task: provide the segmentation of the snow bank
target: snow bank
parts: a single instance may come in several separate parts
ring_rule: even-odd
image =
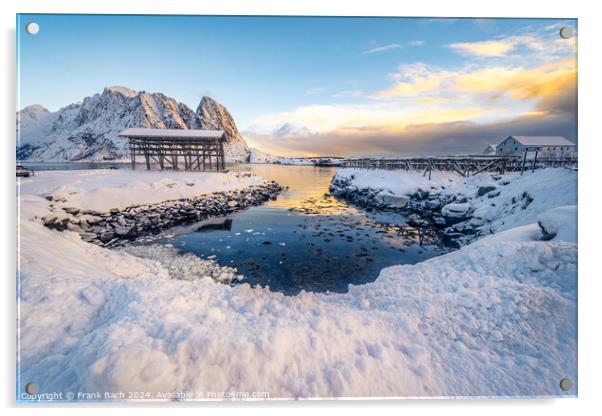
[[[407,197],[419,191],[442,197],[453,196],[466,208],[468,203],[472,211],[471,216],[487,224],[488,232],[496,232],[537,222],[538,215],[551,208],[577,204],[577,172],[562,168],[537,170],[533,173],[503,175],[503,176],[485,174],[464,178],[454,173],[442,172],[433,172],[431,181],[418,172],[347,169],[338,169],[336,176],[351,180],[351,187],[360,190],[372,189],[383,195],[390,195],[400,197]],[[491,191],[478,195],[489,188]]]
[[[51,196],[63,206],[100,211],[107,211],[112,208],[122,209],[137,204],[151,204],[171,200],[188,198],[207,193],[239,189],[264,183],[264,179],[247,174],[235,172],[224,173],[212,172],[184,172],[113,170],[83,170],[75,171],[39,172],[33,177],[21,181],[22,194],[32,194],[46,197]]]
[[[249,148],[249,163],[255,164],[268,163],[274,163],[279,158],[255,148]]]
[[[44,194],[66,178],[60,173],[49,173],[47,179],[37,175],[32,182],[23,181],[21,208],[19,312],[20,356],[20,383],[36,382],[41,392],[143,391],[160,400],[159,392],[192,391],[196,398],[206,398],[208,392],[267,392],[271,398],[311,397],[464,396],[526,396],[575,395],[577,387],[565,393],[557,386],[561,377],[577,380],[576,310],[577,244],[563,241],[535,241],[525,233],[504,240],[502,232],[450,254],[421,263],[386,268],[372,284],[350,287],[349,293],[332,295],[305,293],[292,297],[243,284],[231,287],[214,281],[211,267],[182,267],[169,250],[159,250],[141,258],[124,251],[112,251],[83,242],[76,233],[47,230],[33,217],[49,209]],[[83,174],[70,174],[79,193],[103,192],[104,186],[119,190],[116,177],[108,175],[90,180]],[[540,197],[537,186],[533,192],[534,202]],[[549,195],[540,206],[556,200]]]
[[[337,169],[337,176],[345,178],[349,178],[353,177],[353,185],[359,189],[381,189],[387,194],[401,196],[406,196],[414,193],[419,190],[427,191],[434,186],[449,186],[457,181],[458,175],[453,173],[441,172],[433,172],[431,180],[427,177],[418,172],[408,172],[377,170],[366,170],[349,168]]]
[[[453,218],[464,218],[471,207],[469,203],[451,203],[446,205],[442,208],[442,212],[443,216]]]
[[[545,239],[553,239],[559,241],[577,242],[577,205],[572,205],[570,206],[565,206],[552,209],[545,212],[538,217],[537,222],[543,233]]]

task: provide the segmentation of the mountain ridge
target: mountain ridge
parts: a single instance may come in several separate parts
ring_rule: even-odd
[[[210,97],[203,97],[195,112],[184,104],[160,92],[150,93],[121,86],[107,86],[102,92],[86,97],[80,102],[70,104],[54,112],[49,111],[39,104],[28,106],[17,112],[17,150],[17,160],[51,162],[116,160],[128,157],[127,140],[118,136],[119,131],[132,127],[176,129],[219,129],[225,131],[225,146],[226,159],[230,162],[243,162],[249,159],[249,148],[238,130],[233,118],[227,108]]]

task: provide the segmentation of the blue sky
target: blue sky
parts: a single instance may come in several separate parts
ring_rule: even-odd
[[[360,153],[389,154],[407,151],[418,152],[410,136],[420,126],[419,137],[429,126],[425,147],[433,146],[432,125],[467,124],[488,127],[516,119],[527,133],[534,129],[533,123],[523,127],[524,117],[549,116],[552,112],[541,104],[565,93],[566,78],[576,74],[575,39],[562,43],[557,28],[568,25],[576,28],[576,21],[566,20],[367,18],[238,17],[59,15],[21,15],[18,19],[20,108],[38,103],[53,111],[100,91],[107,85],[122,85],[133,89],[164,93],[194,108],[205,94],[226,105],[250,143],[272,152],[291,154],[312,154],[325,139],[332,143],[319,151],[341,153],[344,146]],[[446,138],[444,149],[459,150],[494,140],[495,128],[486,139],[475,140],[453,145]],[[35,37],[25,33],[24,26],[30,20],[39,23],[40,31]],[[572,122],[565,117],[567,124],[557,127],[565,135],[573,129]],[[375,137],[390,140],[369,148],[368,143]],[[281,125],[291,126],[284,138]],[[542,73],[548,83],[542,86]]]

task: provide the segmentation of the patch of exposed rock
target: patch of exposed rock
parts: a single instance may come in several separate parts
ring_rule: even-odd
[[[190,198],[167,201],[156,204],[147,204],[132,206],[122,209],[112,209],[108,212],[100,212],[91,210],[67,207],[62,208],[60,214],[43,218],[43,222],[46,227],[61,231],[68,230],[78,232],[83,240],[102,246],[111,247],[116,246],[144,235],[155,234],[174,226],[195,223],[211,217],[224,216],[249,207],[262,204],[269,199],[275,199],[282,188],[277,182],[272,181],[261,185],[249,187],[244,189],[226,192],[217,192]]]
[[[436,232],[441,243],[450,248],[458,248],[469,243],[478,237],[493,233],[485,219],[473,216],[474,210],[465,194],[450,194],[441,191],[445,188],[432,186],[429,190],[420,189],[412,194],[401,196],[392,194],[383,189],[365,188],[358,188],[353,185],[354,176],[346,177],[335,175],[330,185],[330,192],[336,197],[345,199],[353,203],[368,209],[375,209],[400,211],[408,216],[408,225]],[[492,176],[493,180],[497,182],[495,186],[485,186],[479,187],[476,193],[476,197],[486,197],[495,201],[496,197],[500,195],[501,188],[509,182],[501,180],[502,176]],[[513,198],[512,203],[517,209],[524,209],[532,202],[532,198],[527,192],[519,197]]]

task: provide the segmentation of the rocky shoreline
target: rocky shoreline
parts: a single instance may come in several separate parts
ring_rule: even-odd
[[[174,226],[194,223],[212,217],[224,216],[254,206],[259,205],[270,199],[275,199],[284,188],[274,181],[269,181],[264,184],[227,192],[216,192],[195,197],[166,201],[156,204],[146,204],[131,206],[124,209],[112,209],[108,212],[101,212],[92,210],[69,207],[57,207],[54,203],[49,207],[58,214],[41,218],[46,227],[60,231],[70,230],[79,233],[82,240],[105,247],[114,247],[136,239],[142,236],[155,234]],[[50,196],[46,198],[53,202],[63,202]]]
[[[445,186],[431,186],[429,190],[420,189],[411,194],[402,196],[386,194],[383,189],[367,188],[359,188],[353,185],[354,176],[346,177],[334,175],[329,190],[334,196],[345,199],[360,206],[370,209],[392,210],[407,214],[409,226],[428,230],[437,234],[442,245],[455,249],[459,248],[482,236],[493,233],[488,221],[482,218],[473,215],[475,210],[469,201],[473,198],[486,198],[491,200],[491,204],[495,205],[495,198],[500,195],[502,187],[508,184],[500,175],[491,176],[496,185],[479,187],[473,197],[462,193],[454,194],[443,193]],[[520,198],[512,198],[513,209],[524,209],[531,203],[532,199],[528,193],[523,193]]]

